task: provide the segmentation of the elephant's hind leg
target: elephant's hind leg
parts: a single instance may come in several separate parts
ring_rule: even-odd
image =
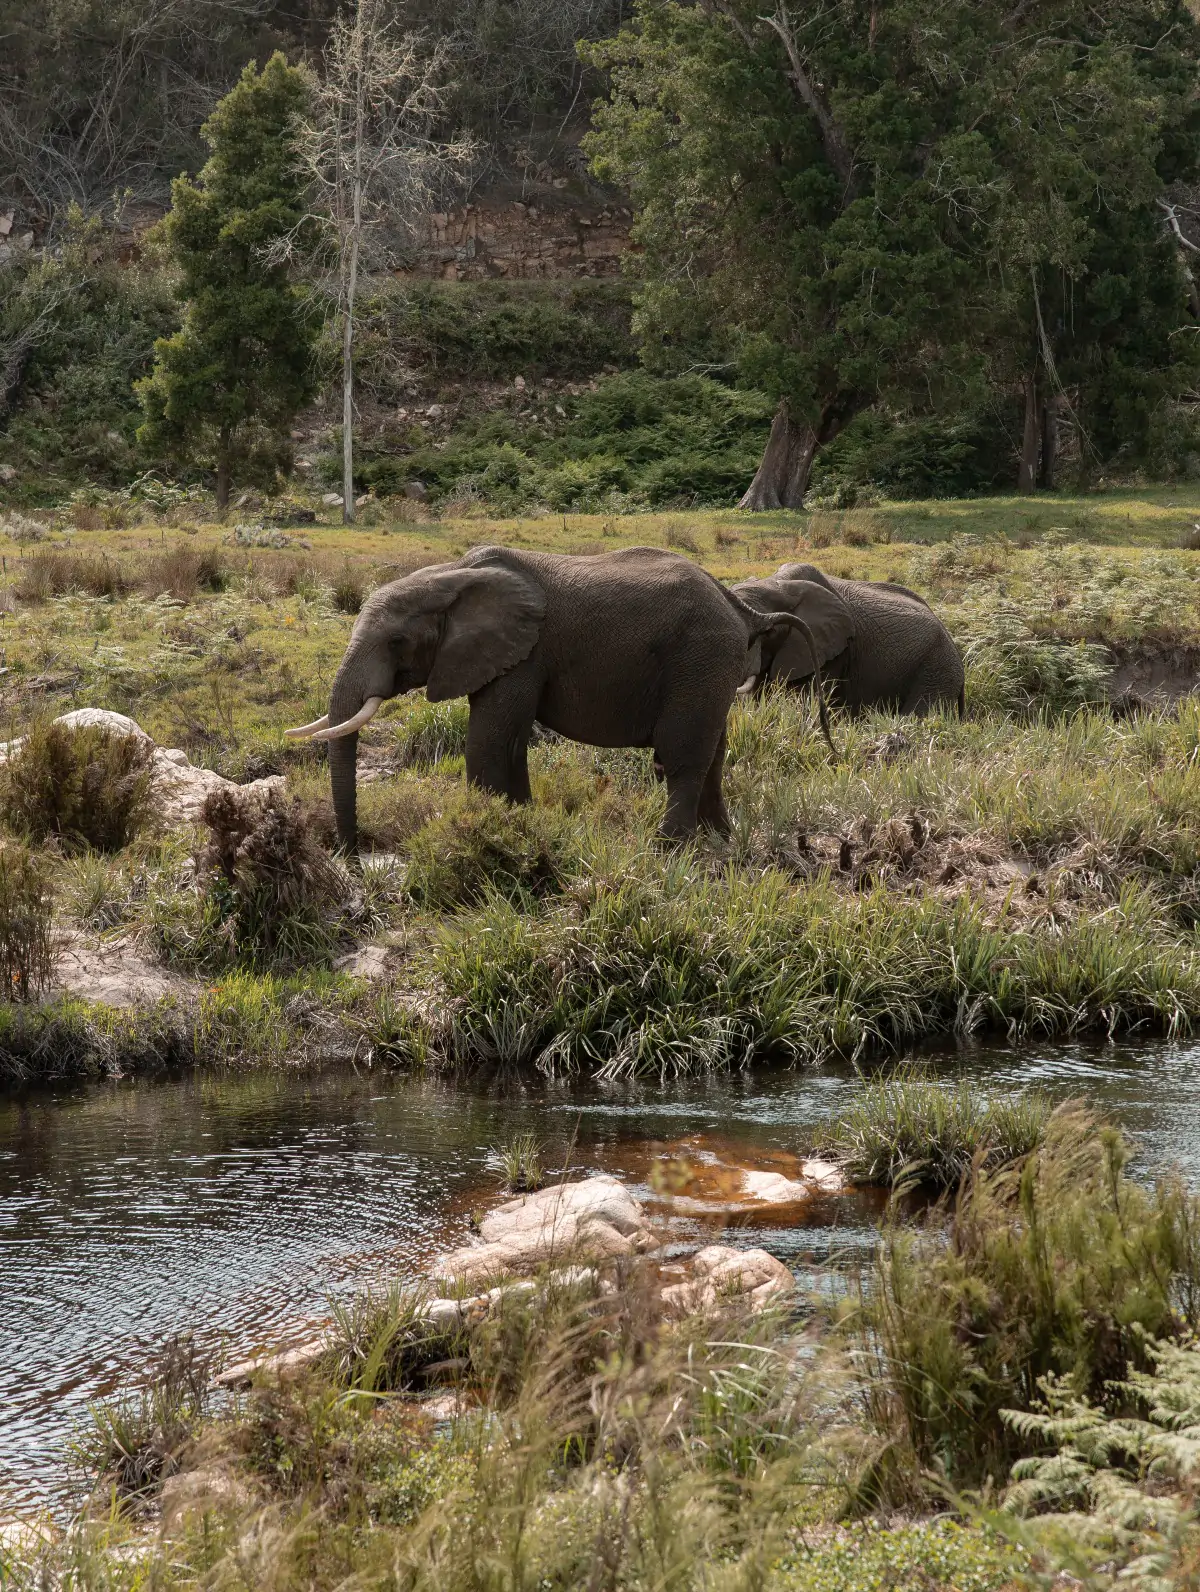
[[[666,838],[688,838],[695,832],[698,822],[728,823],[720,797],[720,774],[724,757],[724,722],[691,716],[687,718],[668,717],[655,729],[654,748],[656,759],[663,765],[668,791],[667,806],[661,829]],[[715,776],[716,804],[713,800],[711,782]]]
[[[716,752],[702,786],[698,809],[698,823],[722,836],[728,835],[730,831],[730,821],[723,797],[723,774],[726,750],[726,732],[722,731]]]

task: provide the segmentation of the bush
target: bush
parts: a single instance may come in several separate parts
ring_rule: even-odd
[[[1021,713],[1067,713],[1087,704],[1105,700],[1104,683],[1112,667],[1104,647],[1092,643],[1064,641],[1036,634],[1021,611],[1014,604],[998,603],[973,614],[963,650],[966,669],[966,699],[973,709],[992,709]]]
[[[200,858],[200,871],[208,880],[206,917],[197,950],[200,960],[245,962],[253,966],[284,965],[327,959],[343,938],[350,887],[346,874],[318,843],[312,825],[295,800],[289,802],[272,791],[264,801],[227,788],[207,797],[201,814],[211,836]]]
[[[499,798],[468,788],[438,817],[426,824],[415,836],[410,848],[407,887],[414,899],[429,909],[447,911],[477,903],[492,892],[518,903],[557,893],[562,887],[569,837],[561,815],[531,806],[511,806]]]
[[[862,1331],[873,1372],[873,1418],[890,1439],[908,1448],[922,1469],[936,1468],[958,1486],[1003,1474],[1031,1443],[1003,1412],[1036,1408],[1046,1376],[1058,1376],[1075,1396],[1106,1404],[1114,1395],[1110,1384],[1145,1366],[1147,1338],[1171,1339],[1200,1325],[1200,1204],[1177,1176],[1150,1190],[1127,1176],[1128,1149],[1118,1133],[1078,1107],[1062,1107],[1050,1118],[1044,1142],[1021,1166],[971,1175],[951,1208],[937,1208],[924,1228],[915,1232],[894,1220],[883,1232],[875,1277],[867,1283]]]
[[[112,853],[124,847],[150,822],[154,812],[152,792],[153,743],[138,736],[115,733],[104,726],[71,726],[53,721],[35,723],[0,773],[0,816],[9,828],[37,843],[56,838],[67,850],[87,846]]]
[[[948,1086],[904,1073],[889,1079],[869,1082],[821,1135],[818,1148],[838,1161],[850,1181],[888,1186],[911,1180],[942,1189],[953,1188],[971,1168],[1002,1166],[1031,1153],[1042,1140],[1051,1111],[1049,1102],[1040,1092],[987,1100],[972,1082]]]
[[[121,595],[129,588],[118,564],[104,555],[65,553],[43,550],[20,562],[14,591],[17,597],[29,602],[43,602],[52,598],[75,594],[103,598],[113,598]]]
[[[53,901],[47,858],[30,853],[23,845],[7,844],[0,851],[0,1001],[27,1001],[39,995],[49,982],[53,970],[54,950],[52,933]]]

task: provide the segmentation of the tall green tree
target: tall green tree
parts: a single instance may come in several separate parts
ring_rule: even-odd
[[[936,407],[978,391],[998,370],[1031,389],[1031,426],[1041,425],[1056,380],[1046,305],[1064,309],[1107,236],[1153,216],[1166,183],[1196,171],[1198,152],[1194,85],[1200,34],[1183,0],[940,0],[857,0],[765,7],[757,0],[639,0],[632,22],[591,56],[610,71],[611,97],[597,109],[590,151],[599,173],[625,185],[637,207],[638,325],[649,359],[721,358],[779,400],[770,439],[742,506],[761,509],[802,504],[815,452],[856,413],[878,400]],[[1185,278],[1177,262],[1169,266],[1176,324],[1187,316]]]
[[[303,224],[305,185],[295,150],[296,123],[310,101],[309,79],[277,52],[260,72],[252,62],[203,127],[210,154],[196,181],[182,175],[172,186],[172,209],[160,225],[163,243],[178,266],[185,316],[179,333],[156,344],[156,368],[138,387],[146,418],[137,435],[148,452],[182,462],[215,462],[218,509],[225,511],[235,471],[271,467],[284,455],[287,424],[314,391],[313,348],[317,327],[304,295],[271,251]]]

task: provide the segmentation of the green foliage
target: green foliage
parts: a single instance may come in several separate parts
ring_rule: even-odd
[[[1036,1092],[987,1098],[975,1083],[944,1084],[928,1080],[911,1071],[866,1083],[843,1111],[823,1130],[817,1148],[836,1159],[850,1181],[888,1186],[911,1182],[942,1189],[954,1188],[972,1167],[995,1168],[1032,1153],[1043,1139],[1051,1109],[1048,1099]]]
[[[630,366],[637,360],[629,326],[631,311],[628,287],[616,282],[586,279],[578,282],[394,282],[365,294],[358,315],[356,371],[361,386],[380,402],[404,402],[404,368],[419,370],[427,379],[512,380],[518,373],[526,378],[591,376],[607,364]]]
[[[566,870],[571,836],[559,815],[533,806],[511,806],[502,799],[469,788],[419,831],[410,844],[407,883],[408,893],[426,908],[445,911],[476,903],[491,893],[527,906],[530,899],[560,892]]]
[[[975,611],[963,650],[968,698],[974,708],[1026,713],[1061,713],[1106,700],[1105,683],[1113,667],[1105,648],[1083,641],[1071,643],[1036,634],[1025,612],[1015,604],[1000,602]]]
[[[55,837],[68,850],[86,846],[107,852],[123,849],[150,821],[154,813],[152,797],[153,744],[142,737],[118,734],[100,726],[73,727],[51,721],[34,722],[20,746],[0,771],[0,816],[9,828],[39,843]]]
[[[1108,1405],[1120,1400],[1121,1408],[1104,1407],[1073,1391],[1069,1384],[1049,1373],[1042,1383],[1042,1398],[1034,1409],[1002,1412],[1021,1441],[1043,1451],[1017,1462],[1003,1500],[1007,1509],[1037,1517],[1025,1533],[1055,1562],[1086,1573],[1093,1585],[1123,1584],[1154,1592],[1181,1584],[1174,1577],[1181,1550],[1194,1561],[1197,1544],[1195,1515],[1188,1495],[1200,1470],[1200,1352],[1194,1340],[1182,1343],[1149,1342],[1144,1346],[1149,1369],[1133,1369],[1125,1381],[1108,1389]]]
[[[1042,1145],[1017,1167],[974,1173],[951,1206],[916,1233],[896,1220],[883,1231],[875,1277],[867,1280],[863,1329],[872,1347],[875,1420],[893,1441],[906,1445],[922,1467],[938,1467],[955,1485],[976,1484],[1029,1450],[1032,1434],[1003,1412],[1035,1408],[1048,1374],[1059,1376],[1075,1396],[1107,1400],[1110,1385],[1144,1364],[1146,1336],[1171,1338],[1200,1322],[1200,1208],[1180,1178],[1168,1176],[1151,1190],[1127,1176],[1128,1149],[1118,1134],[1078,1107],[1062,1107],[1050,1119]]]
[[[952,1589],[956,1592],[1010,1592],[1026,1567],[1025,1556],[998,1535],[943,1516],[933,1520],[883,1526],[871,1520],[833,1533],[787,1555],[777,1568],[779,1592],[883,1592],[889,1588]]]
[[[54,964],[53,921],[53,892],[47,858],[11,842],[0,847],[0,1001],[28,1001],[39,995],[51,978]]]
[[[1155,205],[1168,182],[1193,178],[1200,154],[1191,86],[1200,49],[1200,30],[1183,4],[1128,0],[1102,14],[1083,0],[1021,8],[967,0],[910,0],[880,12],[855,8],[797,14],[775,26],[748,0],[710,9],[643,0],[617,37],[587,54],[612,75],[612,99],[599,107],[588,146],[600,175],[624,186],[636,206],[637,330],[651,359],[674,369],[722,349],[748,384],[781,398],[827,442],[845,420],[880,396],[936,409],[974,400],[982,380],[1014,384],[1039,362],[1039,337],[1065,361],[1092,349],[1091,390],[1119,432],[1135,410],[1152,410],[1157,370],[1195,357],[1167,341],[1188,320],[1182,276]],[[1152,349],[1137,376],[1139,338]]]
[[[220,103],[202,130],[212,152],[196,183],[182,176],[172,185],[173,208],[161,225],[161,236],[180,272],[180,294],[187,304],[180,332],[156,344],[156,369],[139,387],[146,418],[137,436],[153,455],[182,461],[216,457],[218,506],[226,506],[232,470],[271,480],[286,453],[286,426],[313,391],[312,350],[315,329],[299,289],[291,284],[284,266],[271,262],[270,251],[303,222],[303,185],[293,144],[293,126],[308,101],[308,80],[278,52],[259,73],[251,62],[236,86]]]
[[[949,416],[913,417],[876,408],[855,416],[831,443],[822,448],[813,466],[811,490],[816,500],[873,491],[889,499],[961,498],[1007,487],[1013,480],[1015,445],[1020,435],[1016,413],[997,414],[993,406],[962,411],[957,407]]]
[[[172,334],[180,315],[168,276],[154,261],[124,262],[118,256],[119,237],[98,222],[73,209],[67,218],[61,256],[0,266],[0,348],[7,356],[0,402],[0,460],[18,472],[5,497],[35,503],[58,500],[77,484],[120,486],[135,472],[137,456],[135,433],[141,415],[131,385],[150,370],[155,340]]]
[[[463,698],[433,703],[419,696],[412,700],[402,721],[399,747],[403,763],[408,766],[431,766],[446,758],[465,756],[470,704]]]
[[[362,453],[361,480],[379,492],[397,491],[407,479],[420,479],[439,497],[479,496],[504,513],[539,504],[567,512],[626,509],[641,504],[735,502],[760,452],[769,423],[769,407],[761,394],[737,390],[696,374],[667,379],[640,372],[626,372],[600,380],[595,391],[538,402],[536,409],[514,415],[499,411],[459,425],[444,448],[415,436],[407,454]]]

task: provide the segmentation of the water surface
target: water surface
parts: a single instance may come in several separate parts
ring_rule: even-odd
[[[776,1071],[651,1086],[551,1085],[510,1072],[467,1084],[347,1074],[198,1075],[166,1081],[106,1084],[0,1100],[0,1508],[65,1497],[64,1443],[92,1400],[138,1372],[164,1337],[186,1327],[237,1354],[276,1339],[365,1275],[413,1271],[439,1246],[462,1235],[470,1208],[494,1198],[497,1180],[488,1152],[516,1132],[532,1128],[546,1142],[548,1163],[623,1172],[640,1182],[655,1152],[699,1133],[747,1152],[802,1148],[811,1129],[848,1099],[856,1084],[848,1068],[814,1073]],[[989,1092],[1038,1085],[1059,1097],[1082,1095],[1113,1112],[1136,1137],[1143,1168],[1174,1161],[1200,1186],[1200,1046],[1156,1045],[987,1050],[931,1059],[939,1067],[976,1076]],[[860,1198],[817,1208],[808,1227],[734,1230],[725,1241],[763,1244],[802,1271],[868,1243],[875,1206]]]

